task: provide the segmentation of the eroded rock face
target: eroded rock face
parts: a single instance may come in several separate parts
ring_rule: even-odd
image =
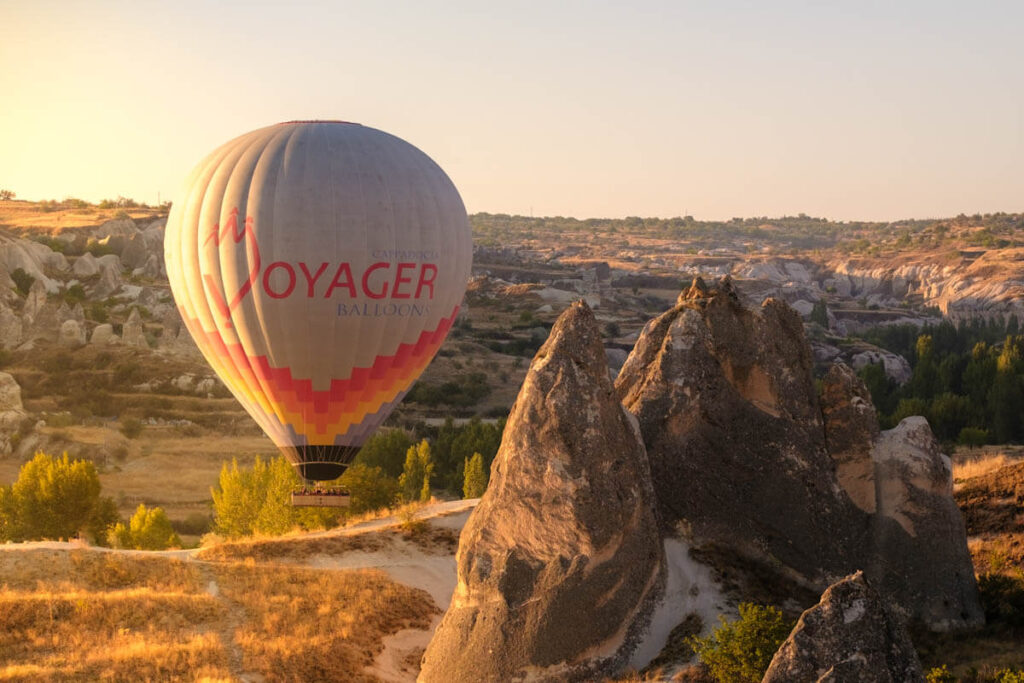
[[[812,374],[813,360],[799,315],[779,300],[769,299],[757,311],[744,307],[727,277],[718,288],[709,289],[698,279],[671,310],[648,323],[615,383],[625,407],[638,418],[647,450],[662,519],[668,532],[681,523],[699,545],[720,556],[715,564],[742,568],[734,578],[748,595],[753,583],[782,583],[787,593],[808,605],[832,579],[854,569],[866,542],[867,517],[841,490],[825,446],[824,431]]]
[[[0,413],[23,410],[20,387],[12,375],[4,372],[0,372]]]
[[[453,599],[424,656],[420,681],[508,680],[528,676],[533,680],[589,679],[622,665],[634,645],[663,582],[664,556],[656,522],[650,477],[639,432],[614,395],[597,322],[587,305],[578,302],[564,312],[534,360],[511,413],[493,466],[489,489],[463,529],[457,554],[458,582]]]
[[[73,347],[77,347],[86,344],[86,333],[83,325],[76,320],[69,319],[64,321],[61,325],[59,333],[59,343],[66,346]]]
[[[838,363],[831,366],[823,381],[821,403],[827,450],[836,464],[839,483],[858,507],[869,513],[874,513],[876,509],[874,462],[871,456],[872,447],[879,434],[878,418],[869,391],[861,379],[846,365]]]
[[[837,363],[824,378],[820,403],[811,373],[812,359],[798,315],[781,302],[769,299],[756,311],[743,306],[727,278],[715,289],[696,281],[671,310],[647,324],[615,384],[626,408],[636,415],[645,441],[665,534],[683,532],[696,547],[696,558],[716,568],[726,589],[742,600],[809,605],[834,579],[863,569],[873,584],[908,616],[935,630],[970,628],[983,622],[962,519],[952,497],[949,467],[923,418],[910,418],[894,430],[881,434],[867,388],[850,368]]]
[[[952,472],[950,460],[942,454],[925,417],[907,417],[895,428],[881,433],[871,453],[875,468],[878,511],[873,521],[872,542],[878,565],[872,573],[872,580],[883,593],[899,596],[901,603],[933,629],[942,631],[981,626],[984,622],[971,560],[967,547],[965,524],[952,494]]]
[[[142,321],[137,308],[133,307],[129,316],[122,329],[122,343],[128,346],[133,346],[141,348],[148,348],[148,343],[144,333]]]
[[[829,587],[818,604],[803,613],[796,627],[775,655],[762,683],[790,683],[796,681],[855,681],[865,683],[911,683],[925,680],[916,652],[899,617],[888,610],[879,594],[870,586],[859,571]]]

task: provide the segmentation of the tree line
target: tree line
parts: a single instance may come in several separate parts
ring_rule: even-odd
[[[868,365],[859,372],[870,391],[883,427],[891,427],[907,416],[924,415],[939,440],[973,446],[989,443],[1024,443],[1024,340],[1017,318],[1012,316],[1007,320],[997,318],[986,321],[976,320],[956,325],[949,321],[919,329],[912,325],[877,328],[868,334],[869,341],[908,359],[912,368],[911,379],[903,387],[888,379],[881,365]]]

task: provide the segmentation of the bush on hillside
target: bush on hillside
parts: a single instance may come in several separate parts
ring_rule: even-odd
[[[720,616],[721,625],[708,637],[693,637],[688,641],[700,659],[719,683],[755,683],[761,680],[776,652],[788,636],[794,624],[785,618],[779,609],[769,606],[762,606],[743,602],[739,606],[739,619],[731,622]]]
[[[149,550],[162,550],[181,546],[181,541],[178,535],[174,530],[164,510],[160,507],[148,508],[141,503],[127,525],[119,522],[112,526],[108,535],[108,541],[113,547],[130,549]]]
[[[9,275],[15,284],[17,291],[26,296],[34,283],[36,278],[28,273],[20,267],[13,270]]]

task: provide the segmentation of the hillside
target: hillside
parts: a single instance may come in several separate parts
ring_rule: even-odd
[[[391,517],[365,522],[329,532],[213,546],[202,550],[157,552],[118,551],[52,542],[0,545],[0,680],[156,680],[204,678],[215,680],[411,680],[431,631],[456,585],[453,554],[456,535],[475,501],[431,505],[418,511],[412,523]]]

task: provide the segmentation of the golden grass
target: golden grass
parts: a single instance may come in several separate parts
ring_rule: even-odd
[[[258,566],[250,562],[217,566],[218,582],[223,595],[245,608],[246,618],[236,632],[235,639],[242,651],[245,670],[260,672],[274,680],[297,681],[324,680],[375,680],[362,672],[382,649],[381,637],[406,628],[426,628],[439,610],[427,593],[392,582],[383,572],[375,570],[325,572],[307,568]]]
[[[222,543],[200,550],[198,556],[201,560],[216,561],[237,561],[249,559],[262,562],[277,559],[301,560],[316,555],[338,555],[354,551],[363,551],[370,552],[385,549],[392,541],[385,534],[364,534],[311,537],[299,535],[292,537],[256,538]]]
[[[1016,462],[1016,460],[1009,457],[1003,452],[996,453],[985,453],[975,456],[967,456],[953,461],[953,480],[960,482],[989,473]]]
[[[379,571],[326,571],[253,562],[210,564],[164,557],[79,550],[10,549],[0,551],[0,681],[43,681],[236,680],[245,672],[260,674],[268,680],[372,680],[363,670],[382,649],[381,638],[404,628],[426,628],[438,609],[427,593],[398,584]]]

